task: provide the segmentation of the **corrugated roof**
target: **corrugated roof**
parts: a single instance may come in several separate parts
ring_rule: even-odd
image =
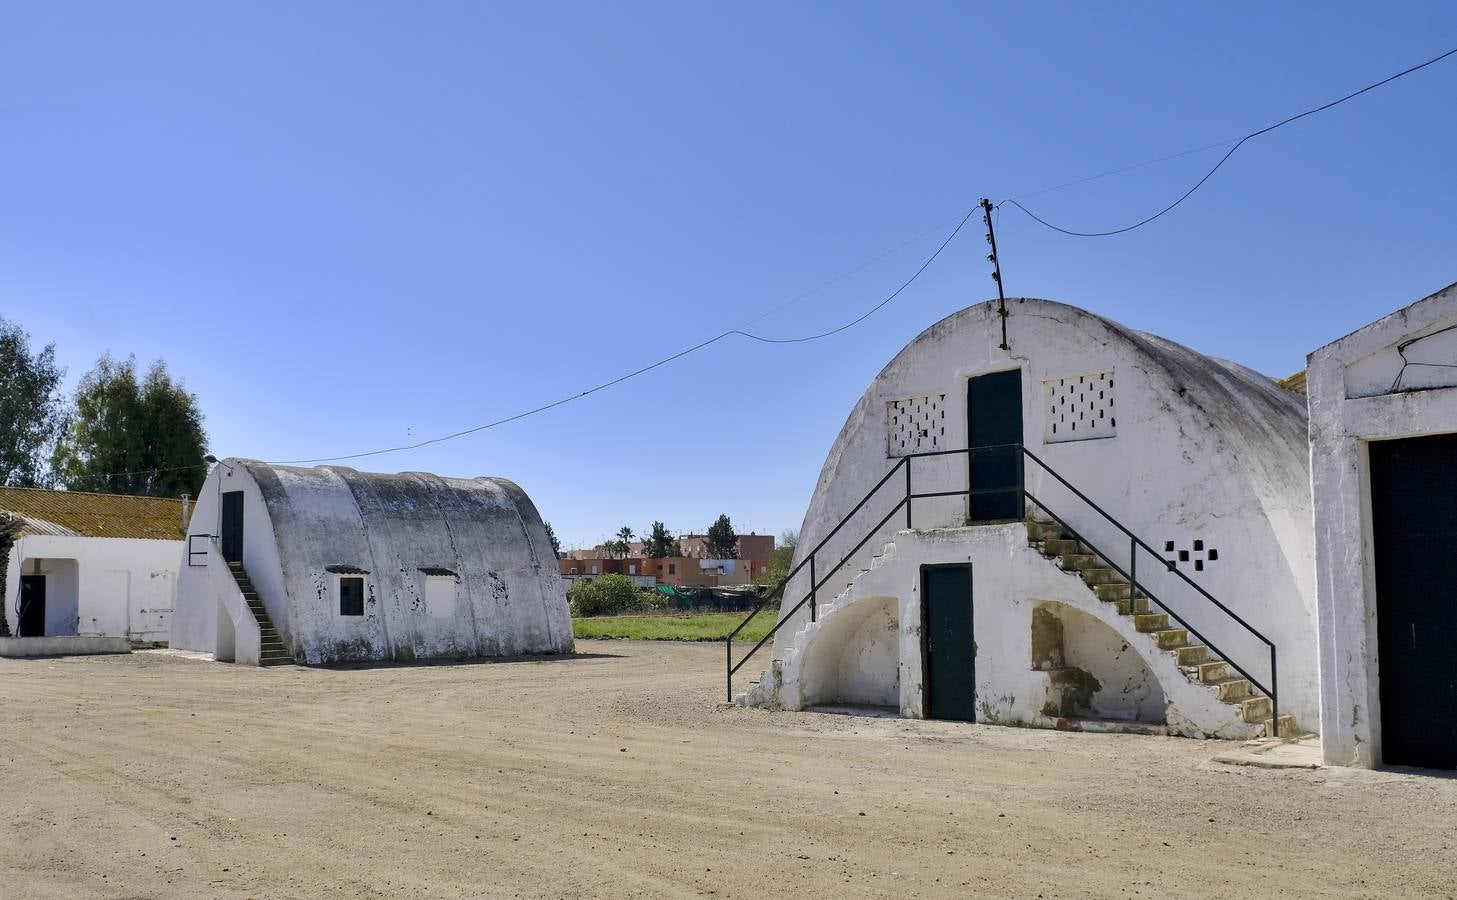
[[[71,534],[80,536],[180,540],[186,536],[182,518],[182,500],[163,498],[12,487],[0,487],[0,510],[16,514],[27,521],[26,534]]]

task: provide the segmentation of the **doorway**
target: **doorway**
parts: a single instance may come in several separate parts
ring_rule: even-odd
[[[1457,434],[1370,442],[1370,484],[1377,615],[1382,761],[1388,764],[1457,769],[1457,643],[1457,565],[1450,551],[1457,540]]]
[[[19,598],[17,613],[18,637],[45,637],[46,627],[46,575],[20,575]]]
[[[221,493],[221,507],[220,550],[226,562],[242,562],[243,556],[243,491],[233,491]]]
[[[969,521],[974,523],[1020,519],[1024,516],[1021,445],[1023,437],[1021,370],[1011,370],[974,377],[969,380],[967,402],[969,481],[972,492],[969,497]]]
[[[973,632],[971,566],[967,564],[923,566],[921,572],[923,627],[923,649],[926,717],[930,718],[971,722],[975,722],[975,648]]]

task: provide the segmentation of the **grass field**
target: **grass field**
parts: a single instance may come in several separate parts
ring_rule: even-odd
[[[684,615],[672,614],[607,616],[573,619],[574,636],[581,639],[610,638],[646,640],[693,641],[722,640],[744,619],[745,613],[696,613]],[[777,611],[767,610],[759,613],[737,636],[736,640],[758,642],[777,622]]]

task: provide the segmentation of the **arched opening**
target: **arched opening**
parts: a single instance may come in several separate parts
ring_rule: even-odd
[[[826,617],[805,648],[800,676],[802,706],[847,705],[899,709],[898,601],[892,597],[873,597],[861,600]]]
[[[1165,724],[1165,696],[1161,685],[1136,650],[1111,627],[1091,615],[1061,603],[1043,601],[1033,606],[1031,628],[1033,669],[1047,673],[1042,713],[1048,716],[1082,718],[1157,724]]]

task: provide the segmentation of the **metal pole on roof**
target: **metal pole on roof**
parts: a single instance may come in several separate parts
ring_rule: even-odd
[[[1007,313],[992,218],[993,205],[988,198],[981,198],[980,205],[983,210],[982,219],[987,228],[986,240],[990,247],[987,259],[993,266],[992,277],[996,283],[998,294],[998,314],[1001,321],[1001,338],[1000,349],[1005,351],[1010,349],[1007,337]]]

